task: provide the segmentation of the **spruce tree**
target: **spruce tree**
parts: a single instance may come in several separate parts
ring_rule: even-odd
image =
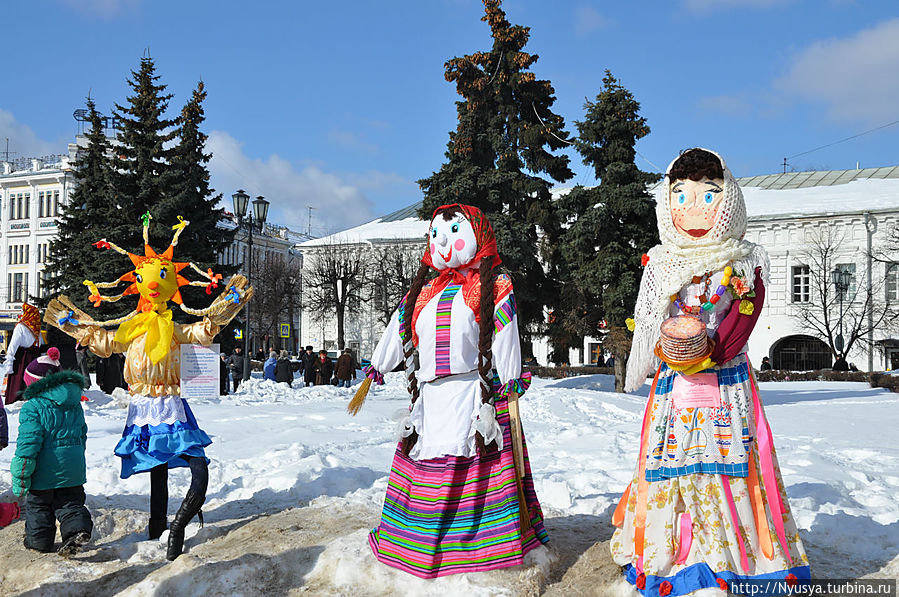
[[[530,69],[539,57],[523,51],[529,37],[529,28],[509,23],[499,0],[484,0],[485,15],[482,19],[489,24],[493,42],[491,50],[450,59],[445,66],[445,79],[454,84],[462,100],[457,102],[458,125],[448,141],[445,164],[429,177],[418,181],[425,195],[419,216],[428,220],[434,208],[442,204],[463,203],[479,207],[489,218],[496,233],[500,256],[515,281],[522,335],[526,338],[543,320],[543,307],[552,304],[557,294],[543,265],[555,263],[555,241],[560,231],[550,192],[552,181],[563,182],[572,177],[567,156],[551,153],[566,145],[563,119],[550,110],[555,100],[553,87],[548,80],[538,80]]]
[[[155,225],[151,225],[151,242],[161,250],[167,246],[173,235],[171,226],[178,223],[178,215],[191,223],[180,236],[176,252],[177,261],[192,261],[203,269],[212,268],[215,272],[225,274],[225,281],[234,268],[224,268],[216,264],[217,255],[233,240],[234,231],[217,226],[223,217],[224,210],[218,206],[222,196],[209,187],[210,174],[207,167],[211,154],[204,152],[207,135],[200,129],[205,119],[203,104],[207,94],[203,83],[199,82],[190,99],[184,106],[178,121],[178,142],[170,154],[171,185],[159,201],[149,207]],[[187,304],[195,307],[210,301],[202,287],[184,287],[181,291]]]
[[[630,91],[623,87],[610,72],[606,71],[602,89],[593,102],[585,102],[585,120],[576,122],[579,133],[576,146],[586,165],[592,166],[599,184],[591,188],[577,187],[559,202],[565,218],[573,223],[563,232],[560,242],[563,270],[566,275],[562,293],[568,296],[567,312],[558,312],[556,320],[565,326],[555,337],[568,341],[575,331],[579,334],[599,335],[603,319],[608,330],[624,327],[626,319],[632,316],[642,276],[642,254],[659,242],[654,210],[654,201],[646,187],[659,179],[658,175],[641,171],[635,163],[635,143],[651,131],[639,113],[640,106]],[[616,378],[623,380],[623,367],[627,356],[621,346],[615,346]]]
[[[140,216],[171,195],[174,175],[170,166],[173,150],[166,145],[176,137],[175,121],[165,118],[165,113],[172,95],[164,93],[167,86],[158,83],[159,76],[155,74],[154,60],[148,55],[141,58],[140,70],[131,72],[132,77],[128,82],[134,93],[128,97],[126,106],[116,104],[114,113],[119,127],[116,168],[114,180],[117,201],[120,208],[119,220],[125,224],[113,240],[126,250],[135,251],[142,249],[141,224]],[[151,234],[155,236],[166,222],[157,221],[155,226],[151,226]]]
[[[64,292],[80,307],[93,315],[101,317],[116,316],[128,310],[122,303],[104,303],[101,311],[93,309],[88,298],[89,292],[83,284],[83,280],[112,281],[119,277],[127,265],[120,254],[95,248],[92,243],[111,236],[110,223],[118,220],[117,209],[112,182],[113,174],[110,158],[110,146],[105,133],[103,123],[93,100],[89,97],[86,102],[90,127],[86,136],[87,146],[80,148],[73,166],[74,189],[70,194],[68,202],[63,203],[56,236],[50,243],[50,249],[45,268],[47,295],[41,302],[44,307],[51,297]]]

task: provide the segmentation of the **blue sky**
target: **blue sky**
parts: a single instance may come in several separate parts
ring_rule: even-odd
[[[332,232],[411,204],[421,198],[415,181],[440,168],[449,131],[455,127],[455,88],[443,79],[443,63],[451,57],[490,48],[489,32],[478,0],[422,0],[315,2],[292,1],[48,0],[12,3],[3,8],[5,61],[0,70],[0,152],[7,136],[18,156],[62,152],[77,130],[72,115],[90,92],[105,113],[127,96],[126,79],[148,47],[173,98],[170,112],[175,115],[201,77],[210,93],[206,105],[214,185],[228,197],[239,187],[272,200],[272,219],[305,232],[311,204],[313,234]],[[508,0],[503,4],[510,22],[532,27],[527,51],[540,56],[532,71],[553,83],[558,98],[555,107],[571,131],[583,114],[583,99],[596,97],[606,68],[634,93],[653,132],[638,144],[642,169],[664,168],[680,149],[698,145],[720,150],[737,176],[780,172],[782,159],[899,119],[899,4],[894,0],[643,0],[639,2]],[[899,164],[899,124],[789,161],[794,169],[838,169]],[[562,186],[596,182],[575,154],[572,161],[576,177]]]

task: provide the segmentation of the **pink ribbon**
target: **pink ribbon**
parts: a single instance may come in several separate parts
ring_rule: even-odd
[[[679,565],[685,564],[691,547],[693,538],[692,531],[692,518],[688,512],[683,512],[680,517],[680,542],[678,556],[676,562]]]
[[[792,564],[792,559],[790,555],[786,538],[783,520],[784,505],[778,485],[773,462],[773,441],[769,425],[766,419],[759,396],[755,379],[751,372],[751,367],[747,359],[747,365],[750,371],[750,380],[756,421],[758,453],[763,482],[778,539],[789,563]]]
[[[725,496],[728,502],[735,533],[737,537],[741,555],[741,564],[744,572],[749,572],[748,559],[746,549],[739,527],[739,522],[737,514],[736,507],[732,494],[729,481],[730,477],[722,474],[721,479]]]

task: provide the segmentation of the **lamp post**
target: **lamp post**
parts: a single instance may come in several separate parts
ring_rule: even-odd
[[[248,235],[248,250],[244,265],[247,275],[248,286],[251,282],[253,251],[253,229],[258,226],[261,233],[267,216],[269,204],[261,195],[252,201],[253,207],[252,212],[248,212],[249,196],[241,188],[232,195],[234,211],[239,227],[246,228]],[[250,328],[250,304],[248,301],[245,308],[244,341],[244,360],[243,381],[250,378],[250,348],[249,344]]]
[[[833,283],[837,291],[839,302],[839,333],[834,343],[840,357],[844,357],[843,350],[844,346],[843,329],[843,302],[846,291],[847,292],[851,282],[850,276],[850,272],[846,269],[836,266],[831,273]]]

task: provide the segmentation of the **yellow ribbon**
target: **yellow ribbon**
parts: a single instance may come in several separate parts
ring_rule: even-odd
[[[127,344],[142,335],[146,334],[145,351],[151,362],[155,364],[168,354],[172,340],[174,327],[172,320],[172,311],[168,309],[160,313],[154,310],[139,315],[121,325],[115,335],[115,341],[123,344]]]
[[[185,221],[181,215],[178,215],[177,218],[179,222],[178,224],[172,226],[172,230],[177,230],[185,228],[188,224],[189,223]]]

